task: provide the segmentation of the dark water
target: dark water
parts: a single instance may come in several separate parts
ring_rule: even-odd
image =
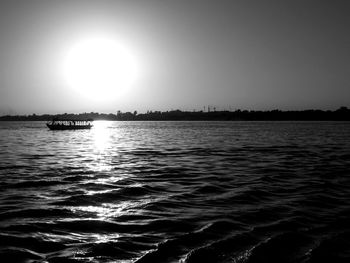
[[[98,122],[91,131],[50,131],[40,122],[3,123],[0,127],[0,262],[9,262],[242,262],[350,262],[350,123],[330,122]]]

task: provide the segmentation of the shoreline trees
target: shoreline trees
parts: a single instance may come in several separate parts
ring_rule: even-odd
[[[115,121],[290,121],[294,120],[299,121],[310,121],[314,120],[325,121],[350,121],[350,110],[346,107],[341,107],[335,111],[313,110],[291,111],[272,110],[268,111],[241,110],[229,111],[210,111],[206,112],[202,111],[183,111],[179,110],[163,111],[148,111],[147,113],[127,112],[124,113],[119,111],[115,114],[109,113],[109,114],[93,112],[76,114],[72,113],[57,114],[51,115],[47,114],[39,115],[35,114],[29,115],[10,115],[0,116],[0,121],[46,121],[54,119],[52,118],[79,119],[106,120]]]

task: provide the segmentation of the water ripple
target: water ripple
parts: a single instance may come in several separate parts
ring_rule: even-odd
[[[3,262],[205,262],[350,262],[350,140],[350,124],[338,122],[99,122],[89,131],[48,131],[42,122],[1,122],[0,127],[0,255]]]

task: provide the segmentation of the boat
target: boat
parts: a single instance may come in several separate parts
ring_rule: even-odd
[[[92,125],[92,120],[90,119],[83,120],[65,119],[54,119],[46,123],[47,127],[51,130],[74,130],[91,129]]]

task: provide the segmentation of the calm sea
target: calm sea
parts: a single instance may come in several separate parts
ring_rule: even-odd
[[[95,122],[94,129],[83,131],[49,131],[42,122],[0,122],[0,262],[177,262],[350,262],[350,123],[332,122]]]

